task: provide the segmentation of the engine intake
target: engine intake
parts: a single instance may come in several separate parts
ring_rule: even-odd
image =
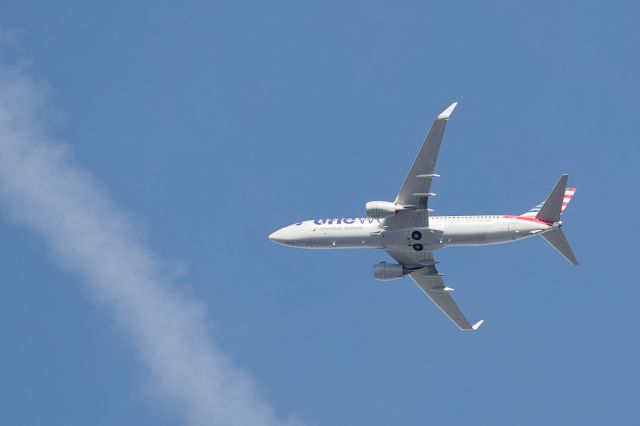
[[[404,266],[399,264],[389,263],[383,261],[374,265],[374,278],[378,280],[392,280],[401,278],[409,272]]]
[[[367,217],[379,219],[388,217],[395,216],[397,212],[404,208],[392,202],[382,201],[371,201],[366,203],[366,211]]]

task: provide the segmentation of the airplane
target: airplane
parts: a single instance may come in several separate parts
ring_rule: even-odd
[[[518,215],[437,216],[429,214],[434,211],[428,207],[430,199],[436,195],[431,190],[432,181],[441,176],[435,173],[435,166],[447,121],[457,105],[455,101],[436,118],[401,188],[394,201],[370,201],[365,204],[366,217],[328,218],[302,221],[275,231],[268,237],[271,241],[292,247],[314,249],[371,248],[384,249],[397,263],[380,262],[373,266],[374,278],[380,280],[396,280],[408,275],[451,321],[462,330],[476,330],[483,324],[484,319],[471,324],[452,297],[453,289],[447,286],[436,266],[434,251],[450,246],[473,246],[513,242],[540,235],[567,260],[574,265],[579,264],[561,228],[564,223],[559,219],[575,193],[576,188],[567,188],[568,174],[562,175],[544,202],[525,213]]]

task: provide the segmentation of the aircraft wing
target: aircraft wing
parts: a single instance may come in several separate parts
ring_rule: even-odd
[[[408,268],[417,269],[429,265],[434,265],[437,263],[434,259],[432,252],[426,251],[414,252],[403,252],[392,250],[386,250],[387,252],[394,260]]]
[[[457,104],[454,102],[437,117],[432,126],[396,198],[394,203],[423,210],[427,209],[427,198],[436,194],[430,192],[432,179],[439,176],[434,173],[436,163],[440,147],[447,121]]]
[[[438,271],[436,267],[436,263],[431,252],[387,252],[397,261],[407,267],[414,269],[409,275],[412,279],[423,291],[440,309],[452,321],[462,330],[476,330],[481,326],[484,321],[479,321],[472,325],[467,319],[456,303],[452,296],[453,289],[447,287]]]

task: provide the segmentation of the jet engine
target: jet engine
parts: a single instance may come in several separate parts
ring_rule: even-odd
[[[366,203],[366,211],[367,217],[379,219],[388,217],[395,216],[397,212],[404,208],[392,202],[382,201],[371,201]]]
[[[387,263],[383,261],[374,265],[374,278],[378,280],[392,280],[401,278],[409,272],[403,265],[391,263]]]

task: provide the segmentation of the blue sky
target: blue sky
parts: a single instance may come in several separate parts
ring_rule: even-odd
[[[89,172],[130,220],[182,291],[203,303],[214,326],[210,334],[219,347],[257,383],[258,390],[282,419],[292,415],[311,425],[636,424],[640,348],[635,337],[639,296],[634,261],[640,248],[636,224],[637,112],[640,34],[635,18],[640,10],[629,2],[602,5],[597,2],[514,4],[507,2],[425,4],[421,2],[250,3],[33,2],[2,6],[1,28],[20,31],[18,50],[3,52],[7,62],[28,61],[26,73],[46,87],[50,136],[69,147],[72,163]],[[0,198],[0,279],[3,291],[0,301],[0,424],[97,425],[184,424],[180,413],[149,394],[148,369],[108,303],[98,301],[81,276],[61,266],[43,238],[12,218],[10,202]],[[433,207],[441,214],[521,213],[541,202],[562,172],[578,190],[565,215],[565,231],[582,265],[574,269],[541,239],[494,247],[445,249],[435,255],[469,318],[487,320],[479,333],[460,333],[409,280],[381,283],[372,279],[372,265],[388,257],[381,251],[305,251],[276,246],[265,238],[271,231],[304,218],[363,215],[366,200],[394,198],[433,118],[454,100],[461,103],[449,122],[440,155]]]

